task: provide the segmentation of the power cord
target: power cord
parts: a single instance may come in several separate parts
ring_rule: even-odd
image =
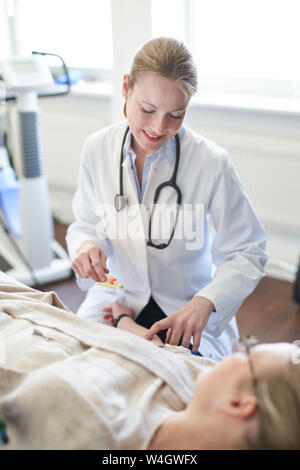
[[[71,82],[69,74],[68,69],[63,59],[60,55],[53,53],[40,52],[36,51],[32,51],[32,55],[51,56],[56,57],[61,61],[62,65],[66,78],[67,89],[64,91],[49,93],[43,93],[38,95],[39,98],[49,97],[56,96],[64,95],[69,93],[71,89]]]

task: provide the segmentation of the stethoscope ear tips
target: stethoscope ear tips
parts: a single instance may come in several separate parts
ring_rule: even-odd
[[[126,196],[117,194],[115,197],[114,202],[116,210],[119,211],[123,210],[127,205],[127,202],[128,198]]]

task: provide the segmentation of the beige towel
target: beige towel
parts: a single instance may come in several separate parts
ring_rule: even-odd
[[[66,308],[54,292],[46,293],[37,291],[14,281],[0,272],[0,346],[4,356],[0,362],[0,412],[8,422],[8,432],[11,436],[11,448],[70,448],[79,449],[146,448],[153,433],[159,424],[177,409],[182,409],[192,399],[194,383],[198,373],[212,366],[212,361],[200,358],[196,358],[182,348],[173,348],[178,354],[158,347],[149,342],[130,333],[76,316]]]

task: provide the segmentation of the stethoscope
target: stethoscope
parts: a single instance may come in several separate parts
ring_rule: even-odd
[[[162,183],[157,187],[155,192],[152,206],[152,210],[150,215],[147,245],[155,248],[162,249],[168,247],[173,237],[178,217],[179,207],[181,204],[182,195],[180,189],[176,183],[176,179],[180,157],[180,142],[178,134],[175,135],[176,143],[176,159],[174,168],[173,173],[171,177],[168,181]],[[177,212],[173,230],[168,243],[162,243],[157,245],[152,242],[151,233],[152,216],[154,209],[155,205],[157,202],[161,191],[167,187],[171,187],[176,191],[177,195]],[[117,211],[123,210],[127,205],[128,199],[123,193],[123,169],[122,165],[123,161],[123,151],[126,139],[129,129],[127,126],[123,139],[121,149],[120,158],[119,181],[120,193],[115,195],[114,203]]]

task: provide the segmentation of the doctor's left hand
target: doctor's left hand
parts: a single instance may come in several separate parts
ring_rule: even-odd
[[[210,315],[214,308],[213,303],[208,299],[196,295],[192,300],[179,310],[170,315],[164,319],[154,323],[145,336],[145,339],[151,340],[160,330],[168,329],[166,343],[173,345],[178,345],[181,338],[181,345],[186,348],[188,348],[193,336],[193,346],[192,351],[197,352],[199,348],[202,332],[208,321]]]

